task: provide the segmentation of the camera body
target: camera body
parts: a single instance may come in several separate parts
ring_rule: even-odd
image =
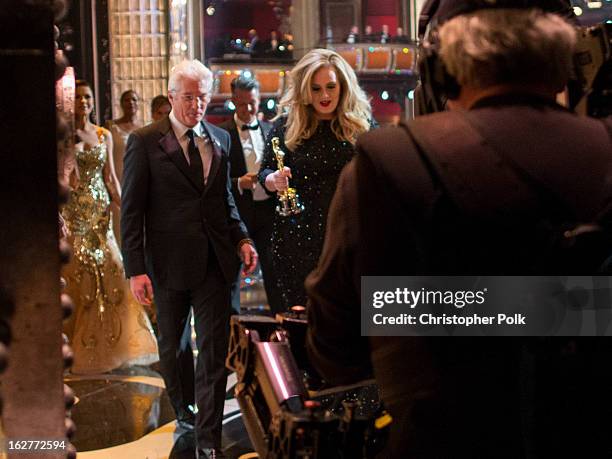
[[[243,420],[252,443],[259,457],[268,459],[319,458],[370,458],[375,456],[385,444],[390,417],[384,413],[377,399],[377,390],[370,380],[352,387],[332,388],[317,392],[307,390],[307,381],[317,379],[305,357],[304,342],[307,321],[299,315],[288,313],[276,319],[264,316],[233,316],[231,320],[231,334],[227,366],[236,372],[238,381],[235,390],[235,395],[241,409]],[[375,405],[366,411],[355,395],[356,391],[366,393],[371,400],[374,391]]]

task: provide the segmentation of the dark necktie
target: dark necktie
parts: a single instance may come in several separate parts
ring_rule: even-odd
[[[249,125],[243,124],[241,128],[242,131],[251,130],[256,130],[259,128],[259,124],[257,123],[253,125]]]
[[[196,145],[195,138],[195,134],[193,130],[189,129],[186,134],[189,137],[188,152],[189,159],[191,172],[193,177],[195,178],[198,185],[204,186],[204,182],[203,165],[199,150]]]

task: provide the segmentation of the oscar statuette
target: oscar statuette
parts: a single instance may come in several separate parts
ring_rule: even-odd
[[[284,217],[301,213],[304,209],[304,205],[300,203],[298,194],[296,189],[290,187],[285,190],[278,192],[279,203],[276,208],[276,212],[280,215]],[[279,146],[279,137],[273,137],[271,141],[273,150],[276,158],[278,169],[281,172],[284,168],[284,158],[285,154]]]

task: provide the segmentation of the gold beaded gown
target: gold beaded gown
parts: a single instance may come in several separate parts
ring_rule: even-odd
[[[75,152],[79,175],[79,181],[62,213],[70,232],[73,256],[63,272],[67,285],[66,291],[75,302],[75,312],[64,328],[70,339],[74,354],[73,373],[80,374],[104,373],[120,367],[131,365],[147,365],[158,360],[157,344],[148,318],[143,308],[132,296],[125,278],[121,257],[112,228],[109,197],[103,177],[103,170],[107,157],[106,144],[101,142],[91,149]]]

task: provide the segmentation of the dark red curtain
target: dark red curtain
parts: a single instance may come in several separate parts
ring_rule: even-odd
[[[397,15],[399,9],[398,0],[364,0],[365,21],[364,25],[371,25],[375,33],[380,32],[383,24],[388,24],[391,35],[394,35],[399,22]]]

